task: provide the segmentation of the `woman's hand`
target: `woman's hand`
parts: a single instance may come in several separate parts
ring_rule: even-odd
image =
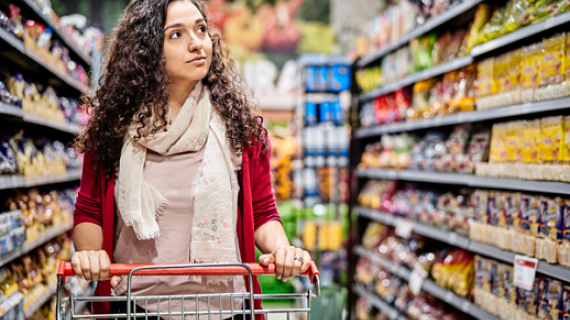
[[[276,265],[276,278],[280,280],[286,281],[309,269],[312,260],[308,252],[293,246],[280,246],[271,253],[260,256],[259,261],[261,265],[266,266],[273,263]]]
[[[95,251],[94,250],[78,251],[74,253],[71,260],[73,269],[77,277],[79,277],[89,281],[102,281],[109,280],[110,260],[106,251],[102,250]]]

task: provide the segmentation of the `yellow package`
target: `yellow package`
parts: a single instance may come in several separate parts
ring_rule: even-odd
[[[563,117],[563,136],[560,142],[560,149],[561,151],[560,156],[561,154],[560,160],[566,162],[570,162],[570,116],[567,116]]]
[[[553,37],[543,40],[543,58],[541,62],[541,84],[547,84],[558,83],[563,81],[565,73],[565,64],[564,66],[566,43],[566,38],[565,34],[559,34]]]
[[[498,124],[494,124],[492,129],[492,133],[490,151],[490,159],[489,157],[490,162],[503,162],[507,160],[508,156],[505,146],[505,142],[507,133],[507,125],[503,123]]]
[[[525,48],[524,49],[523,54],[521,76],[521,83],[523,88],[530,88],[534,87],[540,83],[541,71],[541,63],[543,55],[542,48],[543,48],[542,43],[537,43]]]
[[[520,49],[513,51],[506,54],[507,66],[507,82],[506,86],[511,89],[518,89],[521,84],[521,75],[522,63],[523,49]]]
[[[540,138],[540,120],[534,120],[532,121],[527,121],[523,126],[523,134],[521,151],[522,155],[522,161],[528,163],[538,163],[538,149]]]
[[[560,152],[560,142],[562,139],[563,131],[563,127],[562,116],[558,116],[554,117],[548,117],[541,120],[541,137],[539,145],[539,161],[554,161],[559,160]]]
[[[570,32],[567,32],[566,35],[566,46],[564,62],[565,68],[565,72],[566,78],[570,78],[570,39]]]
[[[514,121],[508,123],[506,127],[505,147],[507,154],[507,161],[518,161],[522,158],[521,154],[521,150],[523,138],[523,129],[524,121]]]
[[[497,92],[506,92],[511,90],[512,88],[509,81],[508,72],[510,62],[508,54],[503,54],[495,59],[494,70],[494,74],[496,81],[496,88]]]
[[[481,97],[486,96],[497,93],[497,84],[495,78],[495,69],[494,71],[495,58],[489,58],[478,63],[477,67],[478,71],[477,75],[478,79],[478,96]]]

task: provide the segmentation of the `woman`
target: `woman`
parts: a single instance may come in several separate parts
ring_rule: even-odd
[[[259,258],[262,265],[276,263],[276,278],[285,281],[308,269],[311,259],[307,252],[289,245],[277,212],[271,186],[270,161],[270,144],[260,118],[253,113],[251,99],[220,40],[219,34],[209,28],[203,4],[196,0],[134,0],[129,4],[115,32],[98,91],[87,103],[93,108],[93,116],[88,123],[84,134],[77,139],[78,149],[86,154],[81,184],[76,204],[74,238],[76,252],[72,258],[73,271],[88,280],[100,281],[96,294],[102,296],[126,294],[126,283],[119,278],[109,279],[109,265],[111,261],[118,263],[182,263],[255,262],[255,244],[264,254]],[[162,278],[134,277],[132,287],[132,295],[162,295],[261,291],[256,278],[252,289],[241,277],[185,277]],[[94,313],[125,312],[125,304],[96,304]],[[261,301],[254,301],[255,309],[261,309]],[[200,302],[200,310],[207,310],[207,306]],[[144,306],[152,312],[155,306]]]

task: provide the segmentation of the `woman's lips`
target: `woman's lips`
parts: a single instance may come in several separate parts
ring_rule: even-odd
[[[192,60],[187,63],[189,63],[193,65],[198,66],[205,64],[206,60],[205,58],[198,58],[193,60]]]

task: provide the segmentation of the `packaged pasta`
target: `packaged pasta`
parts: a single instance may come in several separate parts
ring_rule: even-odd
[[[535,235],[539,234],[538,233],[538,229],[540,224],[540,202],[539,198],[531,195],[523,195],[521,202],[522,202],[521,209],[521,229],[528,231]]]
[[[545,39],[543,40],[544,54],[541,63],[542,64],[541,71],[541,84],[551,84],[560,82],[564,80],[565,70],[565,63],[566,35],[564,34],[558,34],[551,38]]]
[[[561,140],[560,141],[560,149],[561,151],[559,160],[565,162],[570,162],[570,116],[567,116],[563,117],[563,135]]]
[[[516,287],[514,284],[514,271],[512,266],[504,264],[503,266],[504,270],[504,285],[503,296],[506,301],[510,303],[515,304],[517,299]]]
[[[522,159],[522,155],[521,148],[522,150],[524,132],[525,122],[523,121],[510,121],[507,125],[505,144],[505,148],[507,153],[507,161],[518,161]]]
[[[505,144],[507,133],[508,128],[506,124],[501,123],[499,124],[494,124],[492,128],[492,133],[490,151],[490,156],[489,160],[492,162],[504,162],[508,159],[508,155]]]
[[[507,59],[509,63],[507,67],[508,86],[512,89],[518,89],[521,84],[521,79],[522,61],[524,49],[518,49],[507,53]]]
[[[518,228],[520,225],[521,200],[522,194],[520,193],[509,193],[506,195],[505,206],[505,223],[507,227],[511,227]]]
[[[549,117],[541,119],[541,138],[539,142],[539,161],[557,161],[561,155],[560,152],[560,143],[562,138],[563,132],[563,120],[562,116],[557,116],[553,117]]]
[[[495,75],[495,68],[494,66],[495,62],[495,58],[493,57],[482,61],[477,64],[477,70],[478,84],[477,88],[478,90],[477,94],[479,98],[480,97],[491,95],[497,93],[497,83]]]
[[[541,236],[548,237],[554,240],[562,239],[563,225],[563,211],[564,205],[560,206],[560,202],[564,202],[559,198],[554,199],[545,197],[541,199],[541,223],[540,232]]]
[[[570,243],[570,201],[568,200],[562,200],[561,205],[563,213],[562,212],[563,218],[563,240],[569,243]]]
[[[523,126],[523,134],[521,151],[522,157],[522,161],[528,163],[538,163],[538,149],[540,138],[540,120],[534,120],[532,121],[526,121]]]
[[[523,88],[531,88],[536,86],[541,83],[541,72],[542,68],[541,63],[543,54],[542,50],[543,48],[542,43],[537,43],[524,48],[523,53],[522,59],[521,82]]]
[[[533,315],[537,315],[539,300],[539,285],[540,281],[539,277],[536,277],[534,285],[531,290],[525,290],[517,287],[518,307],[523,310],[528,314]]]

